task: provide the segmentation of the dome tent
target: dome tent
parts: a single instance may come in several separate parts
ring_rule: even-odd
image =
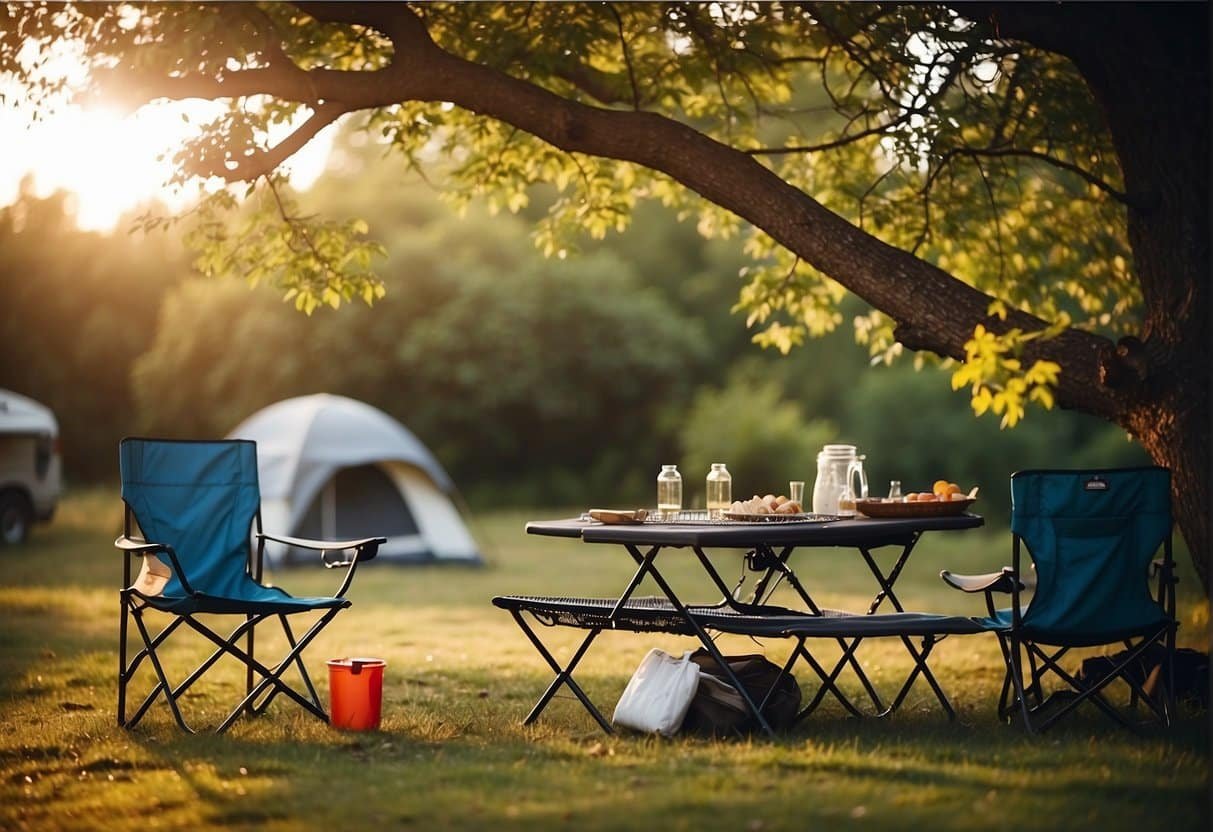
[[[379,556],[398,561],[482,562],[480,554],[452,499],[455,489],[453,481],[422,442],[398,421],[370,405],[343,396],[316,394],[279,401],[253,414],[232,431],[229,437],[256,441],[264,527],[267,533],[326,539],[348,539],[381,534],[388,539]],[[277,544],[265,548],[270,564],[288,563],[303,554]]]

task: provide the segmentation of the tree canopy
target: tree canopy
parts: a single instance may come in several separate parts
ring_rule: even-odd
[[[837,305],[848,290],[873,308],[853,323],[876,357],[890,361],[907,348],[952,360],[952,385],[969,388],[976,412],[992,411],[1013,426],[1031,402],[1083,410],[1122,425],[1175,474],[1176,512],[1203,576],[1208,550],[1209,445],[1208,340],[1208,70],[1206,9],[1201,5],[973,4],[915,6],[805,3],[515,4],[296,3],[286,4],[11,6],[0,37],[0,68],[23,79],[30,100],[51,100],[61,81],[44,73],[45,62],[63,43],[77,43],[91,66],[91,93],[138,104],[163,99],[207,98],[231,105],[178,154],[180,175],[243,183],[262,208],[234,230],[215,213],[234,206],[239,193],[220,189],[199,210],[194,234],[204,271],[234,271],[279,285],[303,310],[383,293],[372,266],[379,249],[362,221],[309,217],[290,202],[279,167],[323,127],[356,111],[413,169],[443,158],[443,183],[458,200],[482,199],[500,210],[523,211],[540,184],[557,193],[534,231],[543,252],[564,257],[582,234],[598,237],[627,225],[639,201],[657,200],[694,217],[704,236],[737,237],[753,259],[739,303],[766,343],[785,349],[843,323]],[[291,125],[286,139],[270,144],[270,129]]]

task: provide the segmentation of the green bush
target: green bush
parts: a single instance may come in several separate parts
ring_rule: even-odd
[[[836,428],[826,420],[806,420],[800,405],[788,399],[777,381],[750,375],[754,365],[744,364],[729,375],[724,388],[704,388],[698,392],[689,410],[681,433],[683,452],[679,467],[684,479],[684,507],[704,506],[705,478],[713,462],[725,462],[731,474],[733,500],[746,499],[755,494],[786,494],[789,480],[806,480],[806,502],[810,497],[815,471],[815,458],[822,445],[835,440]]]

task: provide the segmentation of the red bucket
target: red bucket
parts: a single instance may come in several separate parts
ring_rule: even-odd
[[[383,675],[386,662],[375,658],[342,658],[327,661],[330,673],[330,724],[336,728],[358,731],[376,730],[380,727]]]

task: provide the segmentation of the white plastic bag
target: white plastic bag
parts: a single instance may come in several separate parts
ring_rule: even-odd
[[[615,709],[612,720],[615,725],[647,733],[656,732],[668,737],[676,733],[680,727],[698,687],[700,676],[699,666],[690,660],[690,650],[679,659],[659,649],[652,649],[644,658],[629,681]]]

